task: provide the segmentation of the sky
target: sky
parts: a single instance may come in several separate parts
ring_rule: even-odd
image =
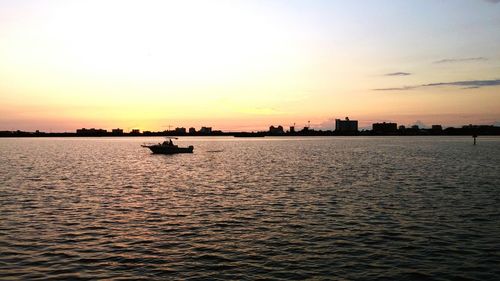
[[[84,127],[159,130],[177,127],[208,126],[228,131],[265,129],[271,125],[296,126],[300,128],[309,122],[314,129],[334,129],[334,119],[348,116],[359,121],[361,128],[370,128],[373,122],[391,121],[403,125],[429,125],[458,126],[469,124],[500,124],[500,0],[339,0],[193,1],[62,0],[12,1],[0,0],[0,130],[36,130],[56,132],[69,131]]]

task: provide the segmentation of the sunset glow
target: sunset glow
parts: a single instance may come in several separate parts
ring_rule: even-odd
[[[348,116],[358,119],[362,127],[377,121],[394,121],[405,125],[420,121],[428,125],[492,124],[500,122],[500,5],[486,1],[420,1],[0,1],[0,129],[70,131],[82,127],[164,130],[168,126],[211,126],[225,130],[260,129],[276,124],[302,126],[310,120],[314,128],[331,129],[333,118]]]

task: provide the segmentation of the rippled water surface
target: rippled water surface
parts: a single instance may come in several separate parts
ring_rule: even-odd
[[[270,138],[248,139],[224,138],[181,138],[179,145],[195,145],[195,154],[170,155],[153,155],[139,144],[145,141],[161,141],[161,138],[68,138],[0,139],[0,278],[27,279],[176,279],[291,280],[298,279],[333,280],[337,279],[358,280],[500,280],[500,137],[479,137],[477,146],[473,146],[471,137],[382,137],[376,138],[313,137],[309,138]]]

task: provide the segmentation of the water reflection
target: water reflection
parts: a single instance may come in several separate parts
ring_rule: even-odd
[[[178,140],[181,145],[194,144],[195,152],[191,155],[152,155],[138,145],[146,140],[138,138],[94,139],[0,139],[0,182],[0,277],[34,278],[45,279],[51,277],[74,279],[78,278],[185,279],[300,279],[308,277],[358,279],[456,279],[460,277],[476,279],[495,279],[499,274],[496,265],[500,259],[496,245],[500,244],[498,179],[500,154],[499,138],[484,138],[478,146],[470,146],[470,138],[305,138],[244,140],[228,138],[195,138]]]

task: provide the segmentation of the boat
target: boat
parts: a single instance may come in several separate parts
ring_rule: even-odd
[[[167,154],[188,153],[193,153],[193,151],[194,147],[191,145],[187,147],[180,147],[172,142],[172,138],[167,140],[162,143],[154,144],[144,144],[140,146],[148,148],[154,153],[152,154]]]

